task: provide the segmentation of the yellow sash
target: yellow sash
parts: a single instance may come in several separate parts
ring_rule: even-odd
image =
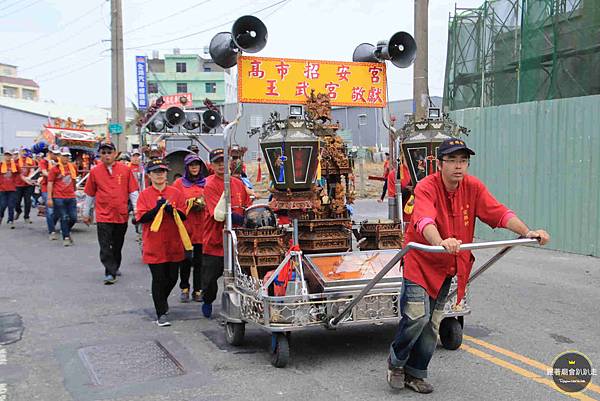
[[[193,246],[190,239],[186,229],[177,210],[173,207],[173,215],[175,223],[178,229],[179,234],[185,250],[188,251],[193,251]],[[153,232],[158,232],[164,216],[165,203],[160,208],[151,225],[150,230]],[[189,208],[189,201],[188,206]]]
[[[408,214],[412,214],[414,207],[414,195],[411,195],[404,208],[404,213]],[[413,202],[412,204],[410,203]]]
[[[6,174],[8,170],[8,167],[6,161],[3,161],[0,168],[0,173],[2,174]],[[12,173],[16,173],[17,172],[17,168],[15,163],[14,160],[11,160],[11,171]]]
[[[32,159],[28,157],[24,159],[23,158],[19,158],[18,160],[18,164],[19,168],[23,168],[24,164],[28,166],[33,166],[34,164]]]
[[[67,163],[68,169],[69,167],[69,172],[71,176],[71,178],[75,179],[76,177],[76,171],[74,165],[71,163]],[[65,171],[64,166],[59,160],[59,166],[60,172],[62,176],[65,176]]]

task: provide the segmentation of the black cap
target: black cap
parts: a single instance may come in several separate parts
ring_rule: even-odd
[[[209,155],[209,159],[211,163],[224,158],[224,149],[222,148],[216,148],[211,151]]]
[[[114,151],[116,150],[115,146],[112,142],[106,141],[101,141],[98,148],[99,150],[103,148],[108,148]]]
[[[437,154],[439,159],[442,155],[447,155],[460,150],[464,150],[470,155],[475,155],[475,152],[466,146],[466,143],[462,139],[456,138],[451,137],[443,141],[442,143],[438,148]]]
[[[149,173],[153,171],[161,169],[169,171],[168,162],[163,159],[159,158],[156,159],[153,159],[148,162],[146,166],[146,173]]]

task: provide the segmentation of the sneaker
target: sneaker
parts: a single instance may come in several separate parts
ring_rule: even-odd
[[[390,387],[394,389],[403,389],[405,385],[405,375],[403,367],[394,367],[391,365],[391,361],[389,357],[388,358],[387,381]]]
[[[167,315],[161,315],[156,322],[156,324],[160,327],[172,326],[171,325],[171,324],[168,320],[166,316]]]
[[[25,218],[24,221],[26,224],[32,224],[32,223],[31,219],[27,218]]]
[[[180,298],[180,302],[183,303],[188,303],[190,300],[189,288],[187,288],[181,290]]]
[[[195,302],[202,302],[202,292],[200,291],[194,291],[192,294],[192,300]]]
[[[73,245],[73,240],[69,237],[65,237],[63,240],[63,245],[64,247],[68,247]]]
[[[106,275],[104,278],[104,284],[107,285],[111,285],[115,283],[116,282],[116,278],[114,276],[110,275]]]
[[[432,385],[427,382],[423,379],[414,377],[406,373],[405,382],[405,386],[418,393],[425,394],[429,394],[434,390]]]
[[[212,313],[212,304],[206,303],[205,302],[202,306],[202,312],[204,317],[209,318],[211,317]]]
[[[55,232],[53,232],[49,234],[49,240],[54,241],[54,240],[58,240],[58,234]]]

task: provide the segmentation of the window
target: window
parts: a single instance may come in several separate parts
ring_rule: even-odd
[[[152,94],[157,93],[158,93],[158,87],[157,83],[153,82],[149,82],[147,83],[148,87],[148,93]]]
[[[212,71],[211,67],[204,66],[206,67],[203,68],[204,72],[210,72]]]
[[[35,100],[35,92],[34,90],[26,89],[22,89],[22,98],[28,100]]]
[[[8,86],[4,86],[3,91],[3,96],[8,97],[14,97],[16,98],[18,94],[18,92],[17,88]]]
[[[176,89],[177,93],[186,93],[188,92],[187,87],[187,83],[177,83],[176,85]]]
[[[179,72],[184,73],[187,71],[187,67],[186,63],[182,62],[177,62],[176,65],[176,72]]]
[[[210,82],[205,84],[205,92],[208,93],[216,93],[216,83],[212,82]]]

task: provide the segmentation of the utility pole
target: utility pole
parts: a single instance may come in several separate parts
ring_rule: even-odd
[[[415,121],[423,119],[427,117],[428,101],[428,4],[429,0],[414,0],[415,9],[414,10],[414,27],[415,39],[418,49],[414,65],[413,75],[413,101],[415,105]]]
[[[122,4],[121,0],[111,0],[111,60],[112,64],[111,77],[111,122],[121,124],[122,132],[116,136],[114,142],[118,151],[123,152],[127,150],[127,140],[125,130],[125,103],[124,80],[123,40],[122,8]]]

